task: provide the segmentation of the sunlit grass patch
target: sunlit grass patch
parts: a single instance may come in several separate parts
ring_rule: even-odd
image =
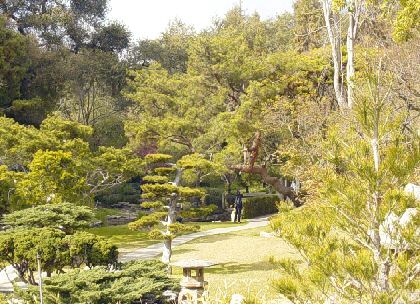
[[[205,270],[205,278],[209,283],[209,290],[211,297],[216,297],[223,298],[223,295],[229,296],[233,293],[238,293],[246,297],[256,296],[261,299],[273,300],[279,298],[279,296],[271,285],[271,281],[277,278],[281,275],[276,266],[270,263],[270,257],[288,257],[293,258],[298,256],[296,251],[279,238],[266,238],[260,236],[260,232],[268,231],[269,227],[264,227],[231,233],[204,237],[190,242],[174,249],[173,261],[187,259],[199,259],[210,260],[219,264]],[[181,278],[181,269],[174,268],[174,277]]]
[[[161,242],[158,240],[153,240],[148,238],[148,231],[134,231],[129,229],[127,225],[118,225],[116,226],[107,226],[89,229],[89,232],[102,236],[106,238],[112,243],[119,247],[119,251],[122,252],[134,249],[147,247],[147,246]],[[205,231],[217,228],[222,228],[233,227],[243,225],[247,222],[237,224],[239,223],[223,222],[201,222],[199,223],[192,223],[199,225],[201,229],[201,231]]]

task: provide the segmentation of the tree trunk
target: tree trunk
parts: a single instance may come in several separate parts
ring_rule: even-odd
[[[343,73],[344,75],[342,60],[341,45],[342,47],[341,38],[341,23],[339,14],[332,11],[332,3],[327,0],[320,0],[323,10],[324,18],[331,47],[332,56],[334,69],[334,75],[333,84],[336,98],[338,105],[340,109],[344,109],[347,105],[346,98],[345,89],[343,81]]]
[[[262,135],[260,131],[256,131],[253,142],[251,148],[245,149],[250,153],[249,160],[245,159],[243,165],[232,166],[229,168],[237,172],[242,172],[259,175],[263,180],[267,184],[271,185],[277,192],[290,199],[296,207],[302,206],[303,202],[299,199],[296,193],[293,188],[285,186],[283,178],[274,177],[269,175],[266,166],[254,166],[258,158],[261,145],[262,141]]]
[[[172,225],[176,220],[177,211],[176,210],[177,194],[173,193],[168,206],[168,214],[166,224],[166,231],[163,246],[162,258],[162,262],[168,265],[168,273],[171,273],[171,268],[169,264],[171,259],[172,251],[172,234],[170,230],[170,225]],[[182,175],[182,170],[178,168],[174,182],[174,185],[178,186]]]
[[[353,0],[349,6],[349,10],[348,14],[349,18],[349,22],[346,45],[347,49],[347,63],[346,70],[347,92],[347,99],[348,107],[351,108],[354,101],[353,90],[354,92],[354,75],[355,71],[354,66],[354,50],[355,28],[355,5]]]
[[[351,108],[354,102],[354,83],[355,67],[354,69],[355,61],[355,52],[354,47],[358,29],[360,14],[361,16],[362,7],[364,4],[363,0],[351,0],[349,4],[348,11],[349,22],[347,36],[347,44],[346,42],[348,56],[347,63],[346,71],[347,89],[347,99],[348,107]]]
[[[163,247],[162,262],[169,265],[171,258],[172,253],[172,249],[171,244],[172,246],[172,239],[170,238],[166,238],[163,243]]]
[[[297,208],[303,205],[303,203],[298,197],[293,188],[284,185],[284,180],[280,178],[276,177],[270,176],[266,167],[260,166],[246,166],[241,165],[232,167],[232,169],[238,171],[253,174],[258,174],[262,178],[264,182],[270,185],[279,193],[290,199]]]
[[[389,291],[390,261],[390,250],[384,257],[383,250],[383,244],[382,244],[379,232],[381,223],[380,222],[380,215],[381,196],[379,192],[379,181],[376,181],[376,188],[372,196],[372,205],[370,209],[372,220],[371,231],[373,231],[372,243],[374,248],[373,255],[378,268],[377,277],[377,287],[379,292],[384,292]],[[373,137],[371,140],[371,144],[375,174],[379,174],[380,166],[380,151],[379,136],[380,138],[379,129],[379,105],[376,105],[374,116]]]

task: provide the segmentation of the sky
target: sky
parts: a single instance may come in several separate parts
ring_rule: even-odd
[[[128,27],[132,34],[134,39],[151,39],[158,38],[160,34],[168,27],[169,22],[177,18],[199,30],[203,29],[209,26],[215,17],[221,17],[231,8],[235,5],[238,5],[240,0],[110,0],[108,19],[120,21]],[[291,11],[293,0],[242,0],[242,8],[247,13],[257,12],[264,18],[274,17],[279,14],[285,11]]]

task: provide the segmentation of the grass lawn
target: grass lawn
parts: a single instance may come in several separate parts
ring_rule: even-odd
[[[133,250],[135,248],[143,248],[156,243],[158,243],[161,241],[152,240],[148,238],[148,232],[144,231],[133,231],[129,229],[127,225],[120,225],[116,226],[108,226],[88,229],[88,231],[94,234],[102,236],[108,239],[114,244],[119,247],[119,251],[122,252]],[[208,230],[216,228],[224,228],[233,226],[244,225],[246,221],[240,224],[228,222],[214,222],[193,223],[200,226],[202,232],[203,231]]]
[[[103,222],[106,222],[106,217],[112,215],[118,215],[122,212],[118,209],[112,208],[95,208],[94,210],[95,218]]]
[[[252,294],[262,301],[265,299],[269,300],[278,299],[279,296],[272,287],[270,283],[272,279],[277,278],[281,275],[269,261],[270,256],[278,257],[283,257],[298,258],[297,252],[282,240],[278,238],[265,238],[260,236],[260,232],[265,231],[269,231],[267,227],[211,236],[201,238],[175,248],[172,260],[174,261],[188,259],[203,259],[220,263],[206,270],[205,277],[209,284],[209,291],[211,296],[223,302],[226,302],[225,296],[229,298],[232,293],[239,293],[250,299],[250,294]],[[181,277],[181,269],[174,268],[174,275],[179,278]],[[288,303],[282,301],[279,303]]]

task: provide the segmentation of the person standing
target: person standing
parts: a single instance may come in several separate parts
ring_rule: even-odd
[[[243,196],[240,191],[241,190],[238,190],[235,199],[235,205],[234,203],[235,209],[235,217],[234,222],[238,221],[239,224],[241,221],[242,204],[242,200]]]

